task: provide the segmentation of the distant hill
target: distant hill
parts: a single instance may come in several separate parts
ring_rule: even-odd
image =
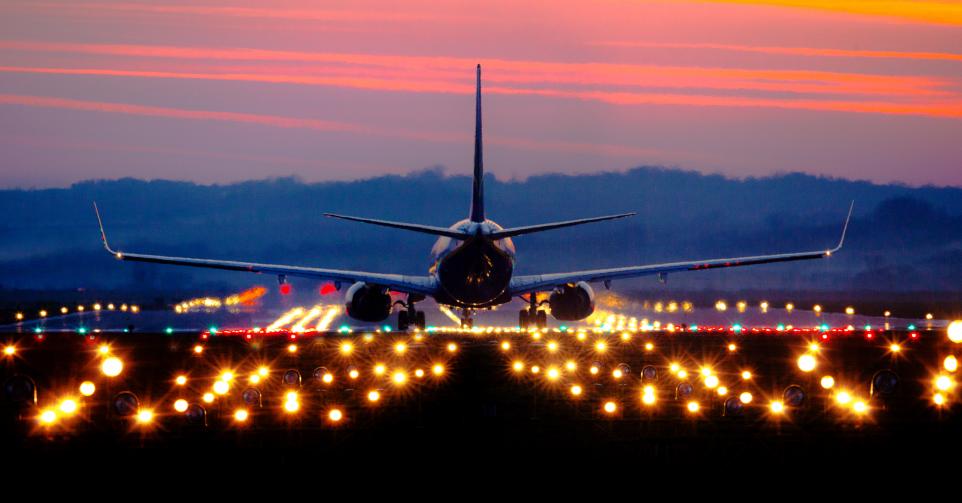
[[[535,176],[524,181],[485,180],[489,217],[508,226],[636,210],[634,218],[517,238],[519,272],[525,273],[824,248],[835,244],[850,200],[856,200],[856,209],[845,250],[832,260],[670,276],[670,284],[692,290],[787,289],[850,290],[958,290],[962,282],[962,190],[954,188],[911,187],[790,174],[762,178],[732,179],[693,172],[645,167],[622,173]],[[431,236],[324,219],[326,211],[447,226],[467,214],[471,180],[435,169],[399,176],[387,176],[352,182],[303,183],[295,179],[262,180],[226,185],[199,185],[187,182],[134,180],[88,181],[64,189],[0,190],[0,288],[97,288],[232,287],[270,280],[241,274],[116,262],[101,249],[91,201],[100,203],[112,244],[123,250],[420,274],[430,265]],[[627,283],[627,288],[655,281],[644,279]]]

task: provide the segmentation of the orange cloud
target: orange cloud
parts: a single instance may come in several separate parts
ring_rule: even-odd
[[[782,55],[825,57],[870,58],[885,59],[932,60],[954,61],[962,62],[962,54],[938,52],[920,52],[834,49],[830,48],[798,47],[759,46],[732,44],[694,43],[674,43],[635,41],[602,41],[593,43],[591,45],[611,47],[671,49],[704,49]]]
[[[117,113],[133,115],[183,119],[223,121],[255,124],[286,128],[301,128],[332,132],[350,132],[355,133],[364,132],[368,129],[358,125],[313,119],[305,119],[279,116],[215,111],[182,109],[118,103],[90,101],[38,96],[0,94],[0,105],[14,105],[66,109],[84,111]]]
[[[258,20],[273,19],[304,21],[362,22],[433,21],[451,20],[453,16],[427,12],[414,13],[383,10],[313,9],[285,8],[274,6],[268,8],[229,6],[158,4],[81,2],[52,3],[48,2],[29,2],[18,6],[22,8],[45,10],[57,13],[84,14],[99,12],[153,15],[167,15],[212,16],[246,18]]]
[[[0,94],[0,105],[11,105],[155,117],[195,120],[204,120],[250,124],[272,127],[307,129],[328,132],[340,132],[392,137],[421,141],[468,144],[470,137],[467,133],[420,132],[407,130],[395,130],[380,128],[370,128],[348,123],[282,116],[160,107],[111,102],[105,102],[25,95]],[[517,149],[528,150],[592,154],[613,157],[623,157],[683,155],[690,157],[695,155],[687,152],[669,151],[611,144],[596,144],[580,142],[548,141],[492,136],[487,138],[488,143]],[[244,159],[267,160],[272,158],[248,158]],[[79,145],[85,149],[90,146]]]
[[[913,22],[962,26],[962,3],[955,1],[874,0],[704,0],[709,2],[720,3],[774,6],[806,9],[895,19]]]
[[[735,97],[718,96],[714,101],[704,96],[682,104],[715,102],[735,106],[774,106],[780,108],[798,108],[800,104],[811,104],[816,110],[835,109],[873,113],[889,113],[882,110],[905,110],[903,102],[923,100],[952,108],[960,99],[956,84],[949,80],[924,76],[871,74],[805,70],[713,68],[601,63],[577,63],[495,59],[485,61],[490,92],[509,94],[526,94],[596,100],[611,103],[623,103],[626,95],[634,95],[637,102],[649,102],[667,90],[678,90],[698,95],[719,93]],[[134,66],[138,69],[108,68],[4,67],[0,71],[51,74],[262,82],[286,84],[333,86],[371,90],[470,94],[474,88],[463,72],[476,62],[465,58],[258,50],[103,44],[74,44],[0,41],[0,49],[118,57],[123,59],[106,61],[113,67]],[[845,106],[844,101],[861,102],[868,98],[875,102],[895,101],[884,107]],[[757,50],[816,52],[820,49],[761,48]],[[771,93],[790,94],[789,98],[765,99]],[[826,96],[818,100],[795,100],[807,96]],[[181,60],[175,63],[161,64],[154,60]],[[909,110],[928,110],[940,107],[916,107]],[[231,61],[244,62],[241,66],[224,64]],[[820,100],[843,103],[819,105]],[[727,48],[747,47],[718,45]]]
[[[770,108],[947,117],[956,118],[962,116],[962,98],[955,94],[929,88],[936,83],[916,77],[892,77],[816,72],[794,72],[721,69],[717,72],[701,69],[661,68],[644,68],[643,75],[627,71],[622,74],[642,81],[641,87],[666,88],[684,88],[691,91],[710,89],[788,91],[799,93],[840,95],[846,98],[820,99],[727,95],[707,95],[702,92],[674,93],[647,91],[596,90],[537,85],[549,81],[550,76],[534,76],[520,86],[517,77],[507,77],[511,85],[494,83],[486,87],[486,92],[494,94],[525,95],[596,101],[619,105],[660,105]],[[346,75],[284,75],[265,67],[260,73],[187,72],[77,68],[12,67],[0,67],[1,72],[204,80],[241,81],[333,86],[373,90],[467,94],[473,92],[473,86],[463,80],[418,80],[414,73],[407,79],[374,75],[361,77]],[[877,95],[897,97],[895,101],[865,100],[863,95]],[[783,80],[773,83],[768,80]]]

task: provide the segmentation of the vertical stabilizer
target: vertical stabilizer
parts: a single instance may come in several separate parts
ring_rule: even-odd
[[[481,102],[481,67],[478,63],[477,68],[476,99],[476,122],[474,152],[473,186],[470,216],[470,220],[474,222],[481,222],[485,221],[483,191],[483,170],[482,147],[482,125]]]

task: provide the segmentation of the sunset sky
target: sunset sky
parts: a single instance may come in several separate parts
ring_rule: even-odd
[[[504,180],[548,172],[585,173],[658,165],[743,177],[796,171],[881,182],[962,186],[962,1],[836,1],[800,0],[528,2],[520,1],[455,2],[360,0],[342,2],[209,0],[103,1],[0,0],[0,187],[62,187],[79,180],[130,176],[216,183],[294,175],[307,181],[346,180],[444,166],[448,173],[468,174],[471,164],[474,64],[484,65],[486,168]]]

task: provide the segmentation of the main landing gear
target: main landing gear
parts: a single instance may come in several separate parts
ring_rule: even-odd
[[[547,316],[545,311],[538,309],[539,305],[535,293],[531,293],[528,298],[529,308],[523,309],[519,312],[519,325],[522,330],[526,330],[530,327],[536,327],[544,331],[547,327]]]
[[[406,302],[400,301],[394,303],[399,304],[403,307],[398,313],[398,319],[397,326],[399,331],[406,331],[412,325],[416,328],[422,330],[426,329],[425,314],[423,311],[416,310],[415,306],[415,302],[423,300],[424,296],[416,296],[410,293]]]

